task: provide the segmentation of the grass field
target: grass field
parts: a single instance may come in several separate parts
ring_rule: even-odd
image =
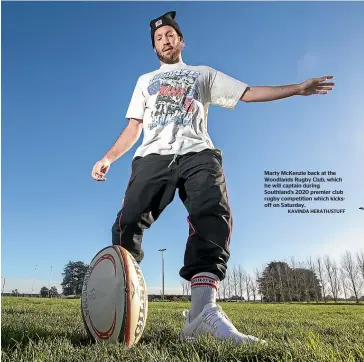
[[[182,310],[189,307],[187,303],[150,303],[147,325],[141,340],[136,347],[129,349],[120,344],[91,343],[88,338],[84,329],[80,313],[80,300],[32,299],[5,297],[2,302],[1,338],[2,342],[2,361],[73,362],[81,361],[94,362],[125,361],[129,362],[146,361],[181,361],[185,362],[200,361],[313,361],[317,362],[322,361],[332,362],[339,361],[364,361],[364,305],[332,305],[278,304],[274,305],[241,303],[220,303],[240,331],[262,337],[268,341],[269,346],[245,346],[237,347],[227,342],[218,342],[208,336],[193,342],[179,342],[179,334],[183,324]]]

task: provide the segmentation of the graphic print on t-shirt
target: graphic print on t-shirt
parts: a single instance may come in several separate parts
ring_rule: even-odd
[[[176,70],[170,72],[159,74],[155,76],[150,80],[148,88],[148,94],[153,95],[158,94],[156,100],[155,107],[151,115],[151,122],[148,128],[152,129],[158,126],[165,126],[173,122],[178,125],[183,126],[191,125],[198,116],[199,109],[196,105],[194,100],[199,98],[198,89],[198,78],[201,72],[189,70]]]

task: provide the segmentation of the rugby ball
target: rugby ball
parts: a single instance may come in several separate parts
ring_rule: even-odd
[[[120,342],[130,347],[136,344],[142,336],[146,323],[148,308],[148,297],[146,285],[142,272],[138,264],[130,253],[125,249],[120,246],[114,245],[105,248],[98,252],[91,262],[84,279],[83,284],[81,303],[81,308],[84,325],[89,335],[93,340],[97,341]]]

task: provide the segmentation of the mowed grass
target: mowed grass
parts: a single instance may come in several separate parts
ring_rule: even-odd
[[[22,298],[4,297],[2,301],[2,323],[1,327],[2,351],[1,361],[72,362],[83,361],[94,362],[124,361],[128,362],[147,361],[181,361],[185,362],[200,361],[305,361],[325,361],[329,362],[342,361],[364,361],[364,305],[265,304],[241,303],[220,303],[240,331],[266,339],[269,346],[245,345],[238,347],[228,342],[217,341],[210,337],[203,337],[194,342],[179,342],[179,336],[184,320],[181,311],[189,307],[189,303],[149,303],[149,313],[146,328],[138,345],[130,349],[121,344],[91,343],[85,331],[80,312],[80,300],[73,300]]]

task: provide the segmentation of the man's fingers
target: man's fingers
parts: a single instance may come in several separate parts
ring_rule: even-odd
[[[98,181],[104,181],[107,179],[101,174],[97,173],[96,172],[93,176],[94,179]]]
[[[327,91],[316,91],[312,94],[327,94]]]
[[[320,83],[316,85],[316,88],[320,88],[327,87],[333,88],[335,85],[335,83]]]
[[[336,84],[333,82],[321,82],[320,81],[319,86],[333,86]]]
[[[91,173],[92,177],[96,180],[99,181],[103,181],[107,179],[104,177],[105,173],[103,171],[96,167],[94,167]]]
[[[108,171],[110,167],[110,164],[106,164],[105,162],[97,162],[94,166],[91,173],[92,178],[93,178],[98,181],[104,181],[106,180],[105,175]]]
[[[334,88],[327,86],[318,86],[317,89],[320,90],[331,90]]]
[[[99,170],[93,169],[91,173],[92,176],[94,177],[98,177],[99,174],[98,171]]]
[[[99,170],[100,169],[97,164],[95,164],[92,170],[92,173],[97,173]]]
[[[322,81],[329,79],[333,79],[334,77],[335,76],[327,75],[329,76],[324,76],[319,79]]]

